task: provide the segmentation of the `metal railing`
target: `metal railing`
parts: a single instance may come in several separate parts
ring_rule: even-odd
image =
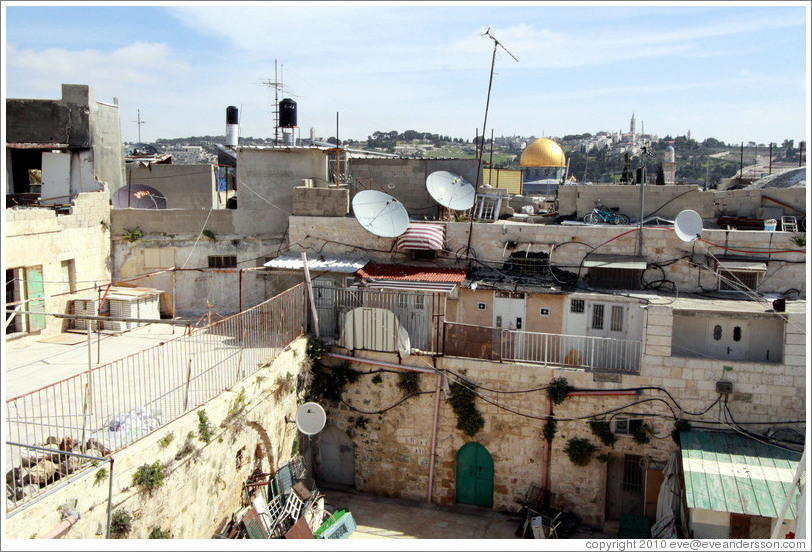
[[[354,348],[389,351],[398,343],[400,327],[408,333],[411,348],[436,353],[442,350],[442,325],[445,314],[446,294],[439,292],[373,289],[350,289],[338,288],[314,280],[313,285],[316,308],[318,313],[320,337],[329,343]],[[387,316],[383,311],[391,312],[394,316]]]
[[[19,512],[18,503],[30,504],[71,483],[96,472],[96,484],[101,485],[103,481],[107,480],[107,521],[106,538],[110,539],[113,484],[114,479],[113,475],[114,459],[108,456],[104,457],[65,451],[58,448],[50,448],[27,445],[7,441],[6,446],[19,451],[15,456],[25,459],[21,466],[10,469],[6,485],[7,510],[10,517]]]
[[[599,337],[529,332],[445,322],[444,355],[503,361],[510,361],[579,368],[591,371],[636,374],[640,371],[642,341]]]
[[[94,447],[117,451],[210,400],[267,365],[296,338],[304,334],[307,320],[304,284],[298,286],[238,314],[136,353],[6,401],[8,430],[7,438],[18,443],[35,445],[68,439],[81,451]],[[9,449],[8,464],[19,467],[22,458]]]

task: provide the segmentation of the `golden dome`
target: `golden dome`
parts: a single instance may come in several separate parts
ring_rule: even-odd
[[[539,138],[526,147],[521,156],[520,163],[520,167],[566,167],[566,162],[564,154],[560,146],[553,141],[547,138]]]

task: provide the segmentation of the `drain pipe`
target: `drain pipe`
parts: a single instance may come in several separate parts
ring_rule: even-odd
[[[427,492],[427,501],[430,505],[432,501],[434,474],[434,468],[436,452],[441,389],[442,381],[442,376],[440,370],[414,366],[397,364],[384,361],[380,361],[333,353],[327,353],[328,356],[333,358],[366,364],[374,365],[409,371],[432,374],[436,375],[435,405],[434,412],[432,434],[431,455],[429,461],[429,478]]]
[[[436,377],[435,402],[432,435],[432,442],[431,453],[429,461],[429,477],[427,495],[427,503],[431,505],[432,501],[434,476],[434,469],[436,457],[436,451],[438,424],[438,418],[439,412],[442,377],[438,371]]]
[[[80,518],[80,513],[71,509],[71,514],[66,516],[60,523],[44,534],[38,538],[40,539],[60,539],[66,535],[70,529]]]

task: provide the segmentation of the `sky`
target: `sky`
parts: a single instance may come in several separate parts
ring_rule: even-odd
[[[730,144],[806,139],[810,133],[809,2],[721,3],[547,3],[237,2],[61,3],[3,2],[3,98],[60,99],[62,83],[91,84],[99,101],[120,103],[122,140],[137,142],[140,110],[142,140],[225,134],[225,109],[232,104],[240,109],[240,136],[273,137],[275,97],[295,100],[301,136],[335,137],[337,117],[339,138],[363,140],[377,131],[416,130],[471,140],[484,124],[487,104],[486,136],[551,136],[628,130],[634,113],[638,129],[661,137],[686,135],[700,141],[712,137]],[[492,59],[495,65],[489,101],[488,90]],[[279,94],[269,83],[282,82]]]

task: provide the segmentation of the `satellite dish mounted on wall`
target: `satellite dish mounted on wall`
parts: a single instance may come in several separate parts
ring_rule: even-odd
[[[702,219],[696,211],[690,210],[682,210],[677,216],[674,222],[674,229],[677,236],[684,242],[692,242],[700,237],[703,227]]]
[[[352,205],[355,218],[366,230],[381,237],[397,237],[404,233],[408,227],[409,217],[405,207],[395,198],[388,194],[374,190],[365,190],[356,194],[352,201]]]
[[[437,171],[430,174],[426,180],[426,187],[428,192],[435,201],[441,205],[450,209],[464,211],[473,207],[475,198],[475,191],[473,186],[461,176],[447,171]]]
[[[299,431],[304,434],[309,436],[319,433],[324,427],[326,420],[326,414],[323,408],[318,404],[311,401],[300,406],[297,410],[295,418],[295,422]]]

